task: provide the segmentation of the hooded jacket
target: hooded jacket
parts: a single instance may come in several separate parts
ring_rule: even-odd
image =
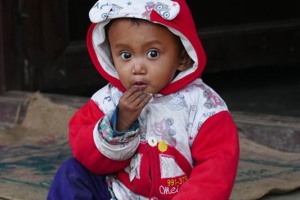
[[[74,157],[93,173],[100,175],[110,175],[111,188],[116,199],[176,199],[227,200],[232,190],[236,174],[239,156],[239,147],[237,129],[225,103],[219,95],[202,81],[200,77],[206,64],[206,58],[189,8],[184,0],[125,0],[100,0],[91,9],[89,15],[92,22],[87,35],[87,45],[90,56],[96,69],[109,83],[94,94],[90,100],[81,108],[77,111],[70,121],[69,141]],[[120,81],[111,60],[110,50],[105,36],[105,27],[111,19],[124,17],[139,18],[166,26],[172,33],[180,37],[181,41],[189,56],[194,62],[190,68],[179,73],[165,88],[155,95],[143,110],[138,120],[130,129],[120,133],[115,130],[115,121],[118,102],[124,91],[126,90]]]

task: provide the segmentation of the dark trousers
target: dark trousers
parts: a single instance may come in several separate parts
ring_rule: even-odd
[[[111,198],[105,178],[105,176],[99,176],[95,175],[89,171],[83,166],[74,158],[70,158],[62,164],[62,165],[59,169],[56,174],[49,190],[47,200],[110,200]]]

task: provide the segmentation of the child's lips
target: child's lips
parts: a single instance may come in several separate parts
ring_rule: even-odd
[[[144,89],[148,86],[144,83],[139,81],[137,82],[136,82],[133,84],[134,86],[139,88],[140,89]]]

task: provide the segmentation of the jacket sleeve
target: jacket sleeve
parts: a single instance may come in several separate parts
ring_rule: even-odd
[[[233,120],[228,111],[222,111],[206,120],[200,129],[191,149],[194,163],[194,167],[189,178],[181,187],[178,194],[172,199],[175,200],[187,199],[191,200],[195,199],[208,200],[228,200],[230,196],[234,183],[238,166],[239,154],[239,145],[237,129]]]
[[[93,173],[101,175],[107,174],[111,174],[129,165],[130,161],[130,158],[123,160],[118,160],[112,159],[102,154],[97,147],[95,143],[94,136],[94,131],[98,124],[99,120],[105,117],[104,113],[101,111],[93,100],[89,100],[84,106],[77,111],[71,119],[69,123],[69,141],[71,148],[74,157]]]

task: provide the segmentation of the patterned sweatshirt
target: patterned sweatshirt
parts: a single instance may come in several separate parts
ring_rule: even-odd
[[[184,0],[125,0],[99,0],[90,11],[90,18],[92,23],[87,36],[87,46],[92,60],[97,70],[109,83],[94,94],[86,104],[76,112],[69,124],[70,129],[69,140],[75,158],[96,175],[108,175],[112,194],[117,199],[175,199],[228,200],[232,189],[236,174],[239,156],[239,146],[237,129],[225,103],[218,94],[201,80],[201,75],[206,63],[206,57],[200,41],[188,6]],[[112,64],[104,29],[112,18],[133,17],[147,20],[164,25],[173,33],[179,36],[184,47],[194,62],[192,67],[178,74],[170,84],[153,97],[143,110],[137,121],[128,130],[121,132],[116,131],[116,115],[118,102],[125,89],[121,83]]]

